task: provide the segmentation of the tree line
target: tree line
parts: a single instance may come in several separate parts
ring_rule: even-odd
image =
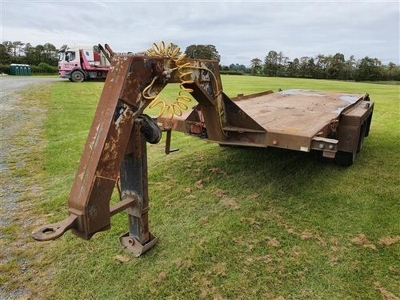
[[[352,55],[347,59],[341,52],[334,55],[327,55],[319,54],[314,57],[307,57],[295,58],[292,60],[281,52],[270,50],[264,59],[254,58],[250,61],[250,65],[246,66],[242,64],[232,64],[228,66],[220,66],[221,73],[240,74],[249,74],[262,76],[281,77],[313,78],[318,79],[352,80],[361,81],[400,81],[400,66],[392,62],[385,65],[377,58],[372,58],[367,56],[358,60]],[[20,41],[4,41],[0,46],[0,64],[4,68],[12,63],[27,64],[33,66],[41,65],[49,70],[55,70],[57,65],[58,59],[58,50],[52,43],[46,43],[42,45],[33,46],[29,43],[24,43]],[[190,45],[185,49],[185,54],[190,58],[210,59],[220,61],[221,57],[214,45]]]
[[[38,65],[41,63],[45,63],[51,66],[57,66],[58,58],[58,50],[53,44],[49,43],[42,45],[33,46],[29,43],[23,43],[20,41],[4,41],[0,46],[0,64],[5,65],[13,63],[34,65]]]
[[[337,53],[334,55],[327,55],[319,54],[314,57],[302,57],[291,60],[281,52],[269,51],[264,60],[257,58],[251,59],[251,73],[255,75],[257,74],[276,77],[291,77],[304,78],[327,79],[344,80],[367,81],[400,81],[400,67],[391,61],[388,65],[383,65],[378,58],[372,58],[367,56],[357,61],[353,55],[346,59],[342,53]]]
[[[264,61],[258,58],[252,59],[248,67],[242,64],[232,64],[228,66],[220,66],[222,73],[235,74],[249,73],[253,75],[258,75],[274,77],[288,77],[303,78],[326,79],[344,80],[367,81],[400,81],[400,67],[391,61],[388,65],[383,65],[378,58],[371,58],[367,56],[357,61],[353,55],[346,59],[342,53],[337,53],[334,55],[327,55],[319,54],[314,57],[302,57],[291,60],[281,52],[271,50],[265,57]],[[220,60],[220,56],[214,45],[190,45],[185,52],[189,57]]]
[[[0,45],[0,73],[8,73],[10,69],[10,64],[23,64],[30,65],[32,73],[58,73],[57,63],[58,65],[58,49],[53,44],[49,43],[42,45],[33,46],[29,43],[24,43],[20,41],[3,41]]]

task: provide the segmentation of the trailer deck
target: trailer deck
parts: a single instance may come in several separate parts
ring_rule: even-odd
[[[321,130],[334,119],[338,117],[342,111],[363,97],[359,95],[338,94],[305,90],[289,90],[275,93],[271,93],[242,100],[235,100],[236,104],[268,132],[296,135],[311,138],[318,134]]]

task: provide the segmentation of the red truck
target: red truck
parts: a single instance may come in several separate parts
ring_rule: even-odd
[[[101,44],[92,46],[90,45],[82,45],[64,46],[59,51],[59,63],[58,61],[59,75],[62,78],[66,78],[73,82],[81,82],[86,80],[95,79],[105,80],[110,67],[111,59],[114,53],[107,43],[104,48]]]

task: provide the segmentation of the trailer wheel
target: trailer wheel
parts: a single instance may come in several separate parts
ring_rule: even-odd
[[[80,71],[74,71],[73,73],[72,71],[71,78],[73,82],[80,82],[84,81],[85,78],[83,73]]]
[[[355,159],[356,153],[350,152],[338,151],[334,159],[334,162],[338,165],[347,167],[352,165],[354,163]]]

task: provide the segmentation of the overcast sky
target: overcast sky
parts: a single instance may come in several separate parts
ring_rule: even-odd
[[[263,60],[270,50],[281,51],[291,59],[307,56],[314,57],[318,54],[333,55],[338,52],[343,53],[346,59],[353,55],[357,60],[367,56],[380,59],[385,64],[391,61],[400,65],[400,0],[382,1],[322,1],[147,1],[110,0],[106,1],[50,0],[1,0],[1,41],[20,41],[34,45],[50,43],[58,48],[65,44],[90,44],[107,43],[117,52],[138,52],[149,48],[153,42],[165,41],[175,43],[184,51],[187,46],[194,44],[213,44],[221,56],[221,64],[226,65],[237,63],[249,66],[252,58],[259,58]]]

